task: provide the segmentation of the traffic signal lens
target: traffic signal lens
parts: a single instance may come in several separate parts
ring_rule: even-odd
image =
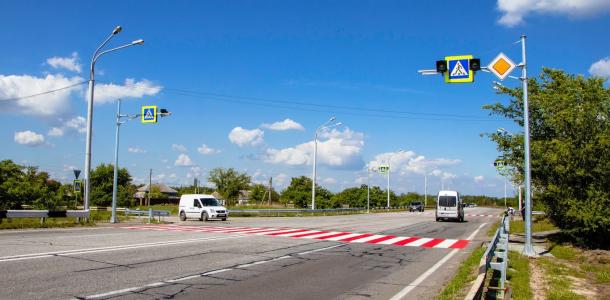
[[[479,71],[481,68],[480,63],[480,59],[474,58],[475,59],[470,59],[469,65],[470,63],[470,69],[473,71]]]
[[[436,61],[436,71],[439,73],[443,73],[447,71],[447,62],[444,60],[440,60]]]

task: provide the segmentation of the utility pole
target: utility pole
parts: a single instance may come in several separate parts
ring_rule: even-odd
[[[268,205],[271,205],[272,203],[272,177],[270,177],[269,180],[269,190]]]
[[[504,205],[506,209],[507,206],[507,182],[505,177],[504,186]]]
[[[427,205],[427,172],[425,172],[424,181],[424,209]]]
[[[147,201],[147,206],[150,206],[150,200],[151,202],[150,195],[152,191],[152,169],[150,169],[149,174],[149,185]]]

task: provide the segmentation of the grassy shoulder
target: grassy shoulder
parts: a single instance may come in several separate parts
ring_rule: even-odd
[[[530,285],[529,259],[525,256],[513,251],[509,251],[509,260],[508,262],[509,266],[507,274],[507,279],[512,290],[512,299],[519,300],[527,300],[532,299],[532,293]]]
[[[532,232],[541,232],[553,230],[557,229],[548,219],[544,218],[533,218],[532,223]],[[518,217],[514,217],[510,222],[510,234],[523,234],[525,231],[525,224],[523,220]]]
[[[482,256],[485,251],[483,247],[476,248],[460,266],[456,274],[453,278],[443,289],[436,299],[441,300],[463,299],[470,287],[471,282],[475,280],[478,274],[478,266]]]

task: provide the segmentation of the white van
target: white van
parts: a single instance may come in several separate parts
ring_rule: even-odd
[[[202,221],[207,221],[211,219],[219,219],[226,221],[228,217],[228,211],[225,207],[221,206],[218,200],[211,195],[201,194],[186,194],[181,196],[179,204],[179,212],[180,220],[184,221],[188,218],[196,218]]]
[[[455,191],[439,191],[437,199],[436,216],[436,221],[440,221],[442,219],[449,219],[456,220],[462,222],[464,221],[464,210],[461,198],[459,193]]]

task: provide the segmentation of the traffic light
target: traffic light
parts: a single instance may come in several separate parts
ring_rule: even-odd
[[[480,60],[481,59],[475,58],[469,60],[470,70],[475,71],[479,71],[481,68],[480,64]]]
[[[438,73],[442,73],[447,72],[447,61],[445,60],[440,60],[436,61],[436,70]]]

